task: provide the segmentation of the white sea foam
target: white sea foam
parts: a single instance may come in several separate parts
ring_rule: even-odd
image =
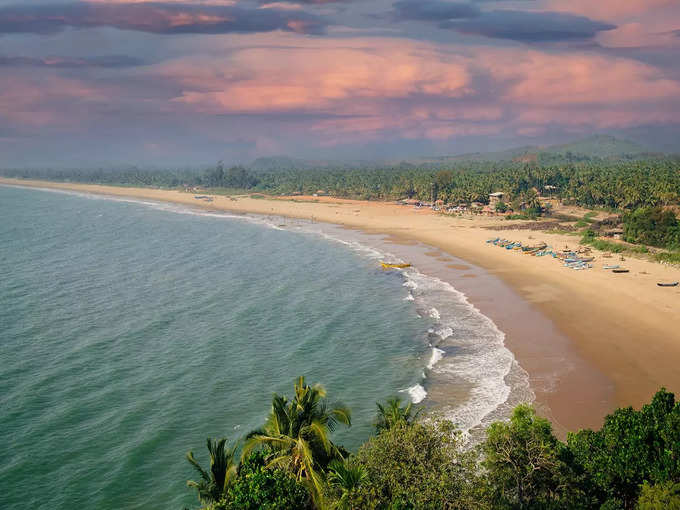
[[[454,333],[453,329],[450,327],[442,327],[442,328],[435,330],[434,333],[438,336],[443,340],[444,340],[453,335]]]
[[[406,301],[413,301],[415,300],[414,296],[410,293],[403,299]]]
[[[415,404],[422,402],[427,396],[427,392],[422,385],[418,384],[410,387],[404,390],[399,391],[404,392],[409,394],[411,401]]]
[[[444,357],[445,351],[442,350],[435,347],[433,347],[431,357],[429,362],[427,366],[428,369],[432,370],[437,363]]]
[[[428,333],[437,335],[441,340],[436,342],[428,366],[432,379],[431,384],[443,385],[467,396],[464,402],[451,403],[441,410],[447,417],[456,423],[464,433],[492,419],[504,419],[511,410],[510,401],[514,404],[524,401],[531,401],[535,398],[528,384],[528,375],[516,362],[513,355],[504,345],[505,336],[489,318],[485,316],[467,300],[465,295],[446,282],[420,273],[415,268],[405,272],[405,277],[416,285],[417,292],[413,291],[416,307],[430,311],[425,313],[435,323],[429,328]],[[447,346],[453,350],[452,354],[433,362],[436,350]]]

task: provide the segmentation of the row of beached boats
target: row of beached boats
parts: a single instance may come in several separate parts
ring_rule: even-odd
[[[544,243],[533,246],[525,246],[520,242],[503,239],[497,236],[497,238],[486,240],[487,244],[491,244],[508,250],[517,251],[534,256],[551,256],[556,259],[563,261],[564,266],[573,270],[585,270],[593,268],[592,262],[596,259],[592,256],[589,256],[590,249],[586,248],[578,252],[568,250],[560,251],[555,251]],[[631,271],[618,265],[604,265],[603,269],[616,274],[625,274]],[[660,287],[678,287],[680,282],[676,282],[664,283],[660,282],[656,284]]]
[[[582,254],[571,251],[558,251],[554,250],[545,243],[534,245],[525,246],[520,242],[499,238],[487,240],[487,243],[509,250],[518,251],[528,255],[539,257],[549,256],[556,259],[563,261],[565,267],[575,270],[583,270],[593,268],[591,263],[594,259],[594,257],[583,256]]]

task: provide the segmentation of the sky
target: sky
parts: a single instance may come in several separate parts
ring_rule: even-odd
[[[571,140],[597,133],[611,133],[680,152],[680,0],[159,0],[0,0],[0,166],[74,166],[128,164],[181,166],[214,162],[245,163],[259,157],[280,155],[324,159],[391,159],[493,150]]]

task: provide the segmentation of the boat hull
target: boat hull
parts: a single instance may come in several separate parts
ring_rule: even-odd
[[[406,263],[404,264],[392,264],[381,262],[381,265],[383,269],[402,269],[411,267],[411,264]]]

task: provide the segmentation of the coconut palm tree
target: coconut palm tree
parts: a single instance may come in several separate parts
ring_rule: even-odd
[[[340,497],[335,504],[335,508],[344,510],[353,508],[349,501],[351,494],[362,486],[368,478],[368,473],[364,467],[360,465],[352,465],[349,460],[339,461],[341,460],[335,460],[330,463],[327,478],[330,486],[340,492]]]
[[[321,497],[323,486],[322,472],[331,460],[343,458],[340,449],[330,441],[330,435],[340,423],[351,427],[351,414],[348,408],[340,404],[329,407],[326,401],[326,390],[320,385],[308,386],[303,376],[295,383],[295,397],[289,402],[285,396],[274,395],[270,414],[263,427],[250,433],[246,440],[243,455],[248,455],[254,448],[265,447],[271,451],[267,458],[268,466],[286,469],[294,475],[297,480],[308,484],[313,495],[317,499]]]
[[[210,455],[210,464],[209,471],[203,469],[191,451],[187,453],[186,457],[188,461],[196,470],[199,474],[201,479],[197,482],[191,480],[187,481],[187,486],[197,489],[198,498],[201,503],[209,503],[218,502],[225,493],[227,488],[235,478],[237,470],[237,466],[234,461],[236,447],[226,448],[226,439],[213,440],[209,437],[206,441],[208,450]]]
[[[411,425],[415,423],[423,408],[414,409],[412,401],[402,407],[401,402],[401,398],[394,397],[387,400],[385,406],[377,402],[378,414],[375,424],[376,430],[379,434],[382,430],[387,430],[398,425]]]

